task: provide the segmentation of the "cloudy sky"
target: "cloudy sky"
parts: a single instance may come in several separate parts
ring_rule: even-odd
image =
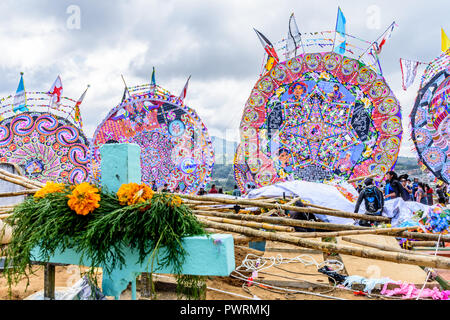
[[[238,138],[238,128],[244,105],[259,75],[264,52],[252,28],[260,30],[274,43],[286,37],[289,17],[293,11],[301,32],[327,31],[334,30],[338,5],[347,18],[347,33],[371,41],[375,40],[394,20],[398,25],[382,52],[380,59],[385,78],[402,105],[404,137],[400,155],[413,156],[409,139],[408,118],[418,89],[419,79],[406,92],[402,90],[399,58],[429,62],[440,54],[440,30],[442,26],[450,36],[448,17],[450,0],[363,1],[343,0],[294,1],[272,0],[121,0],[70,1],[60,0],[1,0],[0,5],[2,16],[0,23],[0,65],[2,77],[0,81],[0,93],[2,97],[14,93],[18,85],[19,73],[23,70],[26,89],[32,91],[47,91],[57,76],[61,75],[65,95],[77,100],[88,84],[91,86],[81,108],[86,136],[92,137],[96,127],[113,107],[120,102],[123,92],[122,73],[129,86],[149,83],[153,65],[156,67],[156,82],[176,95],[181,91],[188,76],[192,75],[185,102],[197,111],[212,135],[223,136],[230,140]]]

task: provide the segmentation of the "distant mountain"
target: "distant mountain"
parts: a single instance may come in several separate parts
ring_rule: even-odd
[[[238,141],[230,141],[213,135],[211,138],[215,154],[215,166],[213,170],[212,180],[211,183],[215,183],[216,185],[223,186],[227,190],[232,189],[234,182],[233,163],[235,151],[238,144]],[[408,174],[411,179],[417,177],[421,181],[428,183],[430,183],[432,179],[425,173],[423,173],[419,166],[416,158],[399,156],[394,170],[398,175],[403,174]]]

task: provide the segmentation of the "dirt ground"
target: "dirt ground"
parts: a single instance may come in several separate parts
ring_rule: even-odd
[[[243,286],[244,281],[230,277],[207,277],[206,285],[209,288],[206,293],[206,300],[249,300],[244,297],[251,299],[254,297],[264,300],[328,300],[336,298],[356,300],[367,299],[369,298],[355,295],[352,291],[347,291],[339,289],[335,289],[330,292],[324,293],[331,298],[327,298],[303,293],[289,293],[267,287],[263,288],[253,285],[249,287]],[[36,266],[33,268],[34,274],[30,276],[28,287],[26,278],[22,279],[18,284],[12,287],[12,296],[9,295],[7,282],[4,275],[0,273],[0,300],[23,300],[35,293],[43,290],[44,284],[44,270],[43,266]],[[72,266],[56,266],[55,285],[57,290],[62,290],[71,286],[81,278],[81,272],[87,270],[86,267]],[[157,290],[157,300],[176,300],[177,296],[174,289],[175,280],[166,278],[170,275],[161,275],[161,277],[155,276],[155,280],[161,285],[158,287],[167,287],[163,290]],[[236,266],[239,266],[249,252],[236,246],[235,254]],[[299,289],[291,288],[294,290],[300,290],[312,293],[319,293],[331,290],[329,288],[315,288]],[[131,300],[131,292],[130,287],[121,294],[121,299],[126,300]],[[150,299],[140,297],[140,286],[138,280],[137,291],[137,299]],[[97,280],[101,285],[101,274]],[[222,292],[214,291],[215,288],[226,292]],[[241,295],[239,296],[228,294],[230,293]],[[297,278],[301,281],[301,275]],[[113,299],[111,296],[107,299]]]

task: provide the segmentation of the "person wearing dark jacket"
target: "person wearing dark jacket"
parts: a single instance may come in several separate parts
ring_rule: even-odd
[[[384,198],[382,193],[374,184],[372,178],[368,178],[364,180],[365,187],[360,193],[356,203],[354,212],[358,214],[361,203],[364,199],[365,206],[367,215],[381,215],[384,207]],[[365,220],[361,220],[359,224],[363,226],[370,226],[369,222]]]
[[[398,179],[398,178],[397,174],[393,171],[388,171],[385,176],[386,178],[386,183],[384,192],[385,196],[385,200],[389,200],[403,196],[402,195],[402,187]]]

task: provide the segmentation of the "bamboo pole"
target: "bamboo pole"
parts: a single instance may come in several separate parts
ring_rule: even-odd
[[[248,237],[244,235],[233,233],[235,234],[232,234],[234,242],[234,245],[244,244],[248,244],[249,242],[256,241],[260,241],[264,239],[252,237]],[[211,228],[205,228],[204,230],[211,233],[226,233],[225,231],[217,229]]]
[[[4,175],[16,180],[23,181],[23,182],[34,186],[34,188],[40,188],[44,186],[44,184],[38,181],[35,181],[28,178],[24,176],[17,175],[7,171],[7,170],[0,169],[0,174]]]
[[[367,248],[363,248],[340,244],[336,244],[328,242],[321,242],[284,235],[272,232],[262,231],[240,226],[227,225],[206,220],[207,219],[200,219],[201,223],[206,226],[233,232],[236,232],[250,236],[259,237],[269,240],[287,243],[313,249],[317,249],[324,252],[332,252],[360,257],[364,258],[380,260],[406,264],[416,265],[444,269],[450,269],[450,258],[435,256],[426,256],[414,254],[407,254],[398,252],[382,251],[377,249]]]
[[[212,216],[242,220],[260,222],[264,222],[274,224],[282,225],[303,227],[319,229],[326,230],[370,230],[374,228],[369,227],[365,227],[352,225],[334,224],[335,223],[318,222],[303,220],[298,220],[289,218],[277,217],[264,217],[260,215],[235,214],[231,213],[227,213],[208,211],[194,210],[193,213],[204,216]]]
[[[332,232],[304,232],[292,233],[291,235],[296,237],[305,238],[331,237],[336,237],[348,235],[352,235],[373,234],[380,235],[395,236],[404,231],[413,229],[414,231],[418,227],[403,227],[401,228],[380,228],[369,230],[351,230]]]
[[[14,184],[19,185],[28,189],[35,189],[38,187],[34,185],[33,185],[18,179],[12,178],[1,173],[0,174],[0,179],[10,182]]]
[[[363,180],[367,178],[373,178],[377,176],[377,174],[373,174],[371,175],[365,176],[354,178],[346,181],[349,183],[351,183]]]
[[[374,216],[356,213],[333,210],[314,209],[294,206],[282,204],[272,204],[259,201],[250,200],[246,199],[232,199],[218,198],[206,196],[195,196],[182,194],[178,194],[180,197],[195,200],[200,200],[216,202],[220,202],[230,204],[238,204],[249,205],[257,207],[261,207],[271,209],[279,209],[308,213],[314,213],[348,218],[366,220],[373,221],[390,222],[390,218],[385,217],[381,216]]]
[[[35,194],[38,190],[39,189],[33,189],[35,190],[28,189],[30,190],[25,190],[14,192],[0,193],[0,198],[3,197],[9,197],[25,195]]]
[[[411,247],[434,247],[434,249],[437,245],[437,242],[435,241],[411,241],[410,243]]]
[[[278,212],[278,209],[271,209],[271,210],[265,213],[260,214],[263,216],[269,216]],[[297,197],[291,200],[287,203],[285,204],[289,205],[293,205],[298,201],[302,199],[299,197]]]
[[[412,254],[425,255],[429,256],[429,254],[415,252],[410,250],[406,250],[401,248],[397,248],[380,244],[377,244],[364,241],[357,239],[346,237],[342,237],[342,240],[352,243],[375,248],[382,250],[388,251],[399,252],[407,254]]]
[[[437,241],[450,242],[450,235],[446,235],[432,234],[427,233],[411,232],[406,231],[399,234],[399,237],[411,239],[423,240],[432,241]]]
[[[245,226],[253,228],[260,228],[270,230],[289,232],[294,232],[294,228],[293,227],[289,227],[270,224],[265,223],[261,223],[249,221],[246,221],[231,219],[216,217],[202,217],[203,219],[207,219],[211,221],[219,222],[223,223],[239,225]]]
[[[13,214],[0,214],[0,220],[6,219],[7,218],[11,216]]]

